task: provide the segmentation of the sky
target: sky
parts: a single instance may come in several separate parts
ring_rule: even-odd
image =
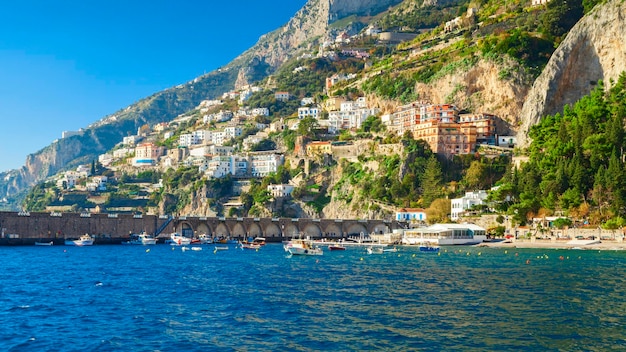
[[[260,36],[281,27],[305,4],[307,0],[249,0],[239,1],[189,0],[113,0],[101,1],[77,0],[3,0],[0,10],[0,172],[18,168],[25,164],[26,156],[36,152],[60,138],[63,131],[75,131],[154,93],[185,82],[223,66],[256,43]]]

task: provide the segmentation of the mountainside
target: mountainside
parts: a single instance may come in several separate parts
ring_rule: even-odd
[[[155,94],[109,116],[89,126],[82,135],[59,140],[37,152],[28,156],[24,167],[0,174],[0,199],[7,198],[12,208],[17,208],[16,202],[30,186],[62,170],[97,159],[98,155],[109,150],[125,136],[135,133],[141,125],[169,121],[175,117],[197,106],[202,100],[215,98],[239,85],[247,84],[264,78],[287,60],[305,49],[316,48],[320,41],[328,32],[330,22],[352,14],[373,14],[403,0],[370,0],[366,1],[352,0],[311,0],[283,27],[260,38],[257,44],[245,52],[224,68],[199,77],[194,80]]]
[[[565,105],[572,104],[591,91],[599,80],[604,80],[606,89],[610,87],[610,80],[616,81],[620,73],[626,70],[626,2],[619,0],[612,0],[598,6],[575,25],[552,56],[544,70],[535,82],[529,92],[521,112],[522,122],[518,135],[518,142],[521,147],[527,147],[530,143],[528,132],[530,127],[538,123],[543,116],[561,111]]]

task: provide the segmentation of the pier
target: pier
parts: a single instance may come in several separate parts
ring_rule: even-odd
[[[144,232],[157,236],[162,241],[175,231],[187,237],[196,237],[202,233],[214,237],[227,237],[241,239],[249,237],[265,237],[268,242],[277,242],[299,235],[308,236],[313,239],[340,239],[363,234],[379,234],[391,232],[395,229],[404,228],[404,223],[393,220],[355,219],[316,219],[294,218],[259,218],[239,217],[235,218],[217,217],[183,216],[127,214],[110,214],[43,212],[0,212],[0,245],[31,245],[39,241],[52,241],[56,244],[63,244],[66,238],[77,238],[87,232],[95,238],[95,244],[118,244],[129,239],[131,234]]]

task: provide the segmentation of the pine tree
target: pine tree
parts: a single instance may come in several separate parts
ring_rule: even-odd
[[[426,164],[426,168],[422,177],[422,206],[425,208],[429,207],[432,202],[436,199],[440,198],[443,194],[442,189],[442,184],[443,174],[440,165],[435,156],[431,156]]]

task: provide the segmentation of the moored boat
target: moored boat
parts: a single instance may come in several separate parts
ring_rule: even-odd
[[[42,242],[39,241],[35,242],[35,246],[51,246],[53,245],[53,241],[46,242]]]
[[[169,241],[171,245],[179,245],[177,246],[186,245],[190,245],[191,243],[191,238],[186,237],[177,233],[172,233],[170,236],[170,241]]]
[[[342,245],[338,244],[330,244],[328,247],[329,250],[332,251],[337,251],[346,250],[346,247]]]
[[[89,246],[93,245],[94,241],[93,237],[92,237],[88,234],[84,234],[78,239],[66,239],[65,241],[65,245],[78,246]]]
[[[323,255],[323,250],[319,247],[314,245],[311,240],[298,238],[297,239],[293,239],[284,244],[284,250],[293,255],[309,255],[307,256],[316,255]]]
[[[436,245],[435,245],[431,242],[425,242],[419,245],[419,250],[422,252],[438,252],[440,249],[440,247]]]
[[[156,238],[151,236],[144,232],[143,232],[139,234],[132,234],[130,237],[129,241],[125,242],[123,242],[124,244],[143,245],[154,245],[158,242]]]

